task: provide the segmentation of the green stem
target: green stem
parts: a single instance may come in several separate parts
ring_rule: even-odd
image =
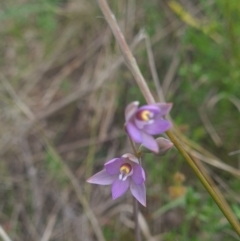
[[[240,238],[240,227],[238,222],[236,218],[230,213],[228,209],[218,196],[204,176],[198,168],[194,162],[178,141],[177,139],[171,131],[170,130],[166,132],[166,133],[180,153],[188,163],[203,185],[209,193],[222,212],[225,216],[229,222],[233,227],[239,236]]]
[[[134,229],[135,233],[135,237],[136,241],[140,241],[142,240],[141,237],[140,229],[139,224],[138,217],[139,209],[139,205],[137,200],[133,197],[133,207],[134,221],[135,225]]]
[[[129,140],[132,148],[135,156],[138,158],[139,158],[137,149],[136,148],[135,144],[129,135],[128,136]]]
[[[128,67],[135,79],[140,89],[148,104],[156,103],[145,80],[136,62],[128,45],[127,44],[113,13],[111,11],[106,1],[107,0],[98,0],[99,5],[118,43],[121,49],[126,62]],[[238,222],[234,215],[228,211],[228,209],[225,205],[219,198],[218,196],[194,162],[171,131],[170,130],[166,132],[171,141],[173,142],[178,150],[184,158],[188,163],[211,196],[234,229],[240,238],[240,227]]]
[[[134,196],[133,198],[133,214],[134,218],[135,228],[134,227],[136,241],[141,241],[141,236],[139,224],[138,217],[139,210],[139,206],[138,202]],[[138,156],[138,152],[136,148],[135,144],[129,135],[128,135],[131,146],[133,150],[134,154],[137,158],[139,158],[139,162],[140,160],[141,159]]]

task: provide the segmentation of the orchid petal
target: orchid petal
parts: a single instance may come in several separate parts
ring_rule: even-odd
[[[134,122],[137,128],[139,129],[143,129],[146,124],[147,126],[147,122],[142,120],[140,120],[135,117],[134,120]]]
[[[155,119],[153,123],[149,124],[144,126],[143,131],[145,131],[147,134],[154,135],[160,134],[164,132],[169,129],[170,129],[171,125],[171,123],[169,121],[162,118],[158,118],[156,119]]]
[[[99,172],[94,175],[87,180],[88,183],[96,184],[101,185],[108,185],[112,184],[117,177],[116,175],[110,175],[105,171],[107,170],[103,170]]]
[[[164,116],[168,114],[169,113],[171,109],[173,104],[171,103],[157,103],[155,104],[159,107],[161,116]]]
[[[158,153],[159,149],[158,145],[154,138],[150,135],[146,133],[142,132],[142,145],[151,150],[157,153]]]
[[[159,137],[155,139],[159,147],[159,153],[156,155],[163,156],[175,145],[171,142],[171,141],[167,139],[162,137]]]
[[[127,122],[127,126],[126,124],[127,131],[131,138],[132,139],[136,142],[139,143],[143,142],[142,141],[142,139],[141,130],[140,130],[131,122]]]
[[[129,160],[132,162],[139,164],[139,162],[137,158],[137,157],[132,154],[128,153],[125,154],[121,157]]]
[[[146,207],[146,191],[145,184],[143,183],[139,185],[138,185],[133,182],[131,182],[130,189],[132,194],[142,205]]]
[[[160,113],[160,110],[158,106],[154,104],[150,105],[147,105],[141,106],[138,110],[136,114],[136,116],[138,112],[142,112],[143,110],[147,110],[155,114],[156,115]]]
[[[113,182],[112,189],[112,198],[113,200],[119,197],[125,193],[129,187],[130,183],[130,181],[128,177],[125,181],[117,179]]]
[[[105,170],[109,173],[107,174],[114,175],[119,174],[119,170],[124,161],[122,158],[115,158],[111,160],[106,163],[105,163],[104,167],[105,165]]]
[[[137,111],[139,104],[139,102],[137,101],[133,102],[132,102],[129,104],[128,105],[125,110],[125,117],[127,123],[135,113]]]
[[[146,178],[145,177],[145,173],[144,169],[139,165],[137,164],[135,165],[134,165],[133,169],[133,173],[131,177],[135,184],[139,184],[138,185],[143,183],[144,182]]]

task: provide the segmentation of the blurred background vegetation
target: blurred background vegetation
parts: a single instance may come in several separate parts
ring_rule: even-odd
[[[144,99],[124,63],[115,40],[95,1],[81,0],[9,0],[0,2],[0,54],[0,159],[0,225],[14,241],[57,241],[96,240],[96,230],[102,230],[106,240],[134,240],[131,210],[132,197],[129,193],[116,201],[111,200],[110,188],[86,184],[85,180],[102,167],[104,162],[131,150],[123,129],[125,105],[137,99],[144,105]],[[174,130],[182,137],[186,148],[196,160],[200,160],[236,214],[240,218],[239,194],[240,138],[240,47],[240,5],[238,0],[147,0],[108,1],[154,95],[158,99],[159,88],[154,85],[149,54],[153,53],[158,76],[166,101],[174,103],[171,115],[175,126]],[[144,240],[175,241],[217,241],[239,240],[227,221],[177,151],[173,149],[164,157],[145,156],[142,163],[147,172],[147,208],[140,207],[142,216],[140,226]],[[92,214],[96,216],[98,222],[94,222]],[[146,40],[151,43],[147,48]]]

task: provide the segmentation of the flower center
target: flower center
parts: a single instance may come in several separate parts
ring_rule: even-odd
[[[151,112],[148,110],[143,110],[137,113],[137,118],[143,121],[149,121],[153,116],[152,112]]]
[[[132,166],[130,165],[131,164],[125,163],[121,165],[120,169],[119,180],[125,181],[127,178],[129,174],[132,170]]]

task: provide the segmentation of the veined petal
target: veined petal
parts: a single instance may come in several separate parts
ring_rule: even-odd
[[[152,151],[153,151],[157,153],[159,152],[159,148],[157,143],[154,138],[150,135],[144,132],[142,132],[142,145],[144,146]]]
[[[109,185],[113,183],[116,178],[119,178],[115,175],[110,175],[105,171],[107,170],[103,170],[99,172],[94,175],[87,180],[87,182],[94,184],[103,185]]]
[[[151,135],[155,135],[163,133],[169,129],[170,129],[171,125],[171,123],[169,121],[162,118],[159,118],[155,119],[153,123],[144,126],[143,131],[144,131],[149,134]]]
[[[142,138],[141,131],[131,122],[127,122],[126,127],[127,131],[130,136],[135,142],[140,143],[142,142]]]
[[[128,177],[125,181],[117,179],[113,182],[112,187],[112,198],[113,200],[119,197],[125,193],[129,187],[130,183],[130,181]]]
[[[133,102],[130,102],[132,103],[128,104],[125,110],[125,117],[127,123],[135,113],[137,111],[139,104],[139,102],[137,101]]]
[[[146,207],[146,191],[145,184],[143,183],[139,185],[136,184],[132,181],[130,185],[130,189],[132,194],[142,205]]]
[[[105,169],[110,175],[114,175],[119,174],[119,170],[124,161],[122,158],[115,158],[111,160],[106,163],[105,163],[104,167],[105,165]]]
[[[157,103],[155,104],[159,107],[161,116],[164,116],[168,114],[169,113],[171,109],[173,104],[171,103]]]
[[[135,184],[139,184],[138,185],[143,183],[144,182],[146,178],[145,177],[145,172],[143,168],[138,164],[137,164],[135,165],[134,165],[133,169],[133,173],[131,177]]]

